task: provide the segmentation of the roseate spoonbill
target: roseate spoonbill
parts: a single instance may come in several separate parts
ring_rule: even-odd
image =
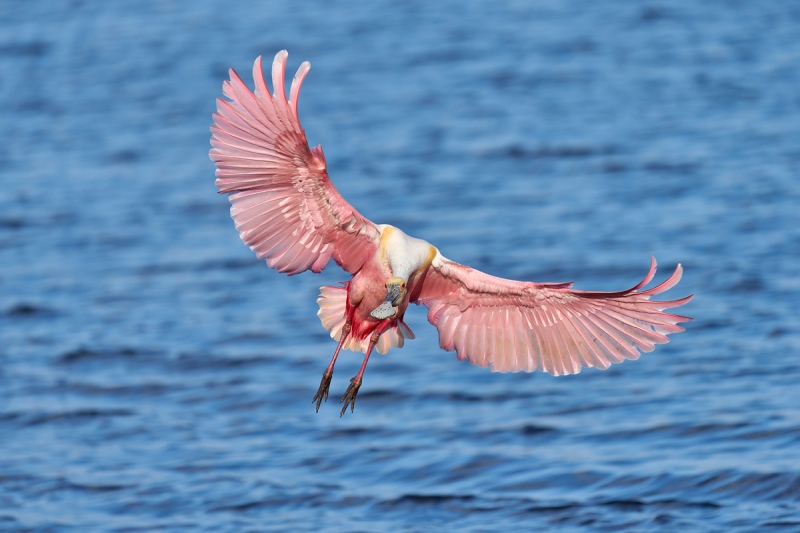
[[[278,52],[272,64],[273,95],[268,90],[263,76],[261,56],[254,61],[255,92],[251,92],[233,69],[222,87],[225,99],[219,98],[213,119],[210,158],[215,162],[218,192],[230,194],[231,215],[242,240],[270,267],[291,276],[309,270],[319,274],[332,259],[353,277],[340,287],[321,286],[318,317],[338,344],[312,401],[318,410],[323,399],[327,401],[334,366],[342,348],[365,353],[363,361],[341,399],[343,416],[349,404],[352,411],[372,349],[381,353],[404,346],[404,339],[415,337],[402,319],[410,302],[427,306],[429,320],[438,330],[441,349],[455,350],[459,359],[500,372],[542,370],[554,375],[578,373],[583,366],[604,368],[653,350],[655,345],[668,342],[667,334],[684,331],[678,324],[692,319],[663,311],[686,304],[692,296],[669,301],[649,300],[675,286],[683,275],[680,263],[668,280],[650,289],[641,290],[655,275],[655,258],[641,284],[615,293],[572,290],[572,283],[521,282],[494,277],[445,258],[433,244],[404,234],[399,228],[369,222],[340,195],[329,178],[321,146],[310,149],[298,117],[298,95],[311,64],[302,62],[292,82],[288,100],[285,94],[284,79],[288,52]]]

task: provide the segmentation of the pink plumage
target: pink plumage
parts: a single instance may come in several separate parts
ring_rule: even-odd
[[[547,284],[513,281],[494,277],[439,257],[428,270],[417,299],[429,307],[428,320],[438,328],[441,348],[457,351],[460,357],[480,366],[492,365],[492,371],[532,371],[538,369],[556,375],[577,373],[584,366],[604,368],[627,359],[638,359],[640,352],[651,352],[655,345],[668,342],[667,334],[684,331],[677,323],[687,321],[685,317],[662,311],[688,303],[692,296],[672,301],[650,301],[651,297],[672,288],[681,279],[682,269],[679,264],[672,276],[660,285],[645,291],[637,290],[653,279],[657,264],[653,258],[649,272],[641,283],[628,290],[616,292],[595,292],[572,290],[570,284]]]
[[[325,159],[321,147],[310,150],[297,115],[297,100],[304,77],[310,67],[309,63],[303,63],[294,79],[290,90],[291,100],[286,101],[283,89],[287,51],[282,51],[276,56],[272,70],[275,95],[270,97],[262,75],[261,57],[255,60],[254,71],[256,90],[253,94],[234,71],[230,70],[231,79],[223,84],[223,93],[231,102],[218,98],[212,131],[210,158],[216,163],[217,186],[222,193],[230,193],[231,215],[243,241],[272,268],[291,275],[308,270],[319,273],[333,257],[347,272],[356,273],[375,250],[378,232],[374,225],[363,217],[338,194],[327,174]]]
[[[584,367],[606,368],[611,364],[634,358],[669,340],[666,335],[684,330],[676,324],[692,319],[663,311],[686,304],[692,296],[666,301],[654,301],[650,298],[673,288],[683,275],[680,264],[663,284],[641,291],[655,276],[655,258],[643,281],[630,289],[617,292],[574,291],[571,283],[533,283],[497,278],[446,259],[429,243],[406,235],[395,227],[371,223],[343,199],[330,181],[322,148],[310,149],[298,117],[298,94],[311,65],[304,61],[293,80],[287,100],[284,88],[287,51],[278,52],[272,66],[273,95],[269,93],[263,76],[261,57],[256,59],[253,71],[256,91],[252,92],[232,69],[222,89],[226,99],[219,99],[213,119],[210,158],[215,161],[218,191],[229,194],[232,217],[243,241],[270,267],[290,275],[310,270],[319,273],[332,258],[353,277],[341,287],[321,288],[319,318],[338,344],[314,398],[317,410],[327,398],[335,362],[342,348],[365,352],[364,362],[343,396],[341,415],[354,404],[371,351],[376,348],[382,353],[401,346],[414,335],[402,320],[409,303],[421,303],[428,307],[428,320],[438,329],[441,348],[456,351],[458,358],[499,372],[540,370],[556,375],[577,373]]]

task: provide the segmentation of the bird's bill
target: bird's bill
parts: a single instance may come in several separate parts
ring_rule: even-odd
[[[369,314],[374,318],[381,320],[389,318],[393,316],[397,313],[396,309],[393,307],[389,301],[385,301],[382,303]]]

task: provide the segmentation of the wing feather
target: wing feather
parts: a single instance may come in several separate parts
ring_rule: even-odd
[[[656,345],[669,342],[668,334],[684,331],[678,324],[692,319],[663,311],[688,303],[692,296],[668,301],[650,301],[651,297],[673,288],[681,280],[681,265],[664,281],[650,289],[640,290],[653,280],[656,269],[655,259],[651,259],[650,269],[642,281],[630,289],[615,292],[575,291],[570,283],[544,283],[522,282],[494,277],[446,259],[437,252],[416,293],[418,301],[429,307],[428,319],[440,331],[440,346],[447,350],[456,350],[458,357],[480,366],[492,366],[493,371],[532,371],[538,369],[556,375],[579,373],[582,367],[604,368],[627,359],[637,359],[642,352],[652,351]]]
[[[575,314],[570,312],[567,319],[564,323],[569,335],[573,342],[576,353],[572,354],[573,362],[573,368],[580,369],[581,367],[591,365],[593,358],[592,352],[589,347],[590,345],[580,328],[580,323],[576,318]]]
[[[518,308],[513,307],[508,310],[509,336],[506,344],[509,352],[510,358],[509,362],[512,368],[520,368],[526,365],[524,359],[526,350],[522,337],[524,331],[521,326],[520,313]]]
[[[220,192],[229,194],[232,217],[242,240],[273,268],[291,275],[308,270],[320,272],[332,258],[351,274],[356,273],[375,252],[379,242],[379,230],[342,198],[330,180],[321,148],[310,149],[299,120],[297,108],[300,89],[310,66],[306,61],[302,64],[293,78],[288,102],[284,88],[287,51],[280,51],[272,64],[273,95],[269,93],[264,77],[261,56],[255,60],[253,70],[255,92],[251,91],[238,75],[231,69],[230,80],[223,82],[223,95],[229,100],[219,99],[213,119],[210,157],[216,165],[216,184]]]
[[[482,358],[486,358],[487,347],[486,336],[487,328],[484,323],[479,323],[475,329],[474,335],[476,339],[475,353]]]
[[[528,372],[536,371],[535,370],[542,365],[539,360],[542,349],[532,313],[528,312],[523,314],[526,321],[526,333],[528,348],[528,362],[525,368],[520,369]]]

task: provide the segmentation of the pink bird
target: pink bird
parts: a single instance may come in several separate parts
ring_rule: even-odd
[[[223,84],[224,99],[219,98],[213,119],[210,158],[215,162],[218,192],[229,194],[232,217],[242,240],[270,267],[291,276],[308,270],[319,274],[332,259],[353,277],[340,287],[321,286],[318,317],[338,344],[312,401],[318,411],[323,399],[327,402],[334,366],[342,348],[365,353],[363,361],[341,399],[341,416],[354,405],[371,352],[403,347],[404,340],[415,336],[402,319],[410,302],[428,307],[428,321],[437,328],[441,349],[456,351],[458,359],[499,372],[542,370],[556,376],[577,373],[584,367],[604,368],[653,350],[655,345],[669,342],[667,335],[685,330],[676,324],[692,319],[663,311],[686,304],[693,296],[667,301],[649,300],[675,286],[683,275],[680,263],[668,280],[650,289],[640,290],[653,279],[657,266],[654,258],[644,281],[629,289],[611,293],[573,290],[572,283],[543,283],[514,281],[495,277],[446,259],[436,247],[390,225],[375,224],[361,215],[339,194],[328,176],[325,157],[320,146],[310,149],[298,116],[298,95],[311,64],[303,62],[294,77],[287,100],[284,79],[288,52],[278,52],[272,66],[273,95],[269,93],[263,76],[261,56],[254,63],[255,92],[251,92],[234,70]]]

